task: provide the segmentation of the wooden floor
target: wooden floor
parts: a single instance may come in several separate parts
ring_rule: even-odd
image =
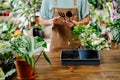
[[[120,49],[116,50],[102,51],[100,51],[101,57],[101,63],[100,65],[90,66],[82,66],[84,65],[79,66],[75,66],[69,67],[71,66],[65,66],[61,65],[60,58],[60,52],[48,52],[48,55],[52,63],[52,65],[50,65],[42,58],[44,57],[40,57],[40,58],[36,64],[35,73],[37,77],[36,76],[36,80],[120,80]]]

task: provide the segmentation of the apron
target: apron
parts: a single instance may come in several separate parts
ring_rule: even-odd
[[[63,21],[64,18],[62,17],[54,23],[54,27],[52,29],[52,35],[51,42],[50,51],[59,51],[63,49],[74,49],[78,48],[79,44],[80,44],[79,40],[77,40],[73,41],[72,39],[74,35],[71,34],[71,32],[73,28],[68,25],[64,22]],[[55,17],[59,16],[58,11],[63,12],[64,12],[65,15],[66,13],[67,12],[69,11],[72,12],[72,14],[75,14],[72,18],[77,21],[78,21],[78,9],[76,7],[76,0],[74,0],[74,8],[56,8],[55,6],[54,13],[54,17]],[[56,7],[57,3],[57,0],[54,0],[54,4]],[[66,20],[68,17],[65,16]]]

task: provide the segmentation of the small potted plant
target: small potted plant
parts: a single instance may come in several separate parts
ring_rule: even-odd
[[[14,39],[10,41],[11,47],[15,54],[21,57],[21,59],[17,59],[15,62],[16,67],[18,76],[16,77],[19,79],[25,79],[29,80],[30,79],[34,79],[35,77],[34,71],[35,67],[35,61],[34,56],[35,58],[36,49],[37,49],[42,46],[42,47],[46,47],[46,43],[43,38],[37,37],[30,37],[22,35],[19,36],[14,38],[12,38]],[[39,54],[43,54],[46,60],[51,64],[51,63],[48,57],[45,53],[43,50],[42,53]],[[17,71],[19,71],[22,72],[21,74]],[[23,71],[24,71],[25,74],[23,74]],[[27,73],[25,73],[26,71]],[[18,70],[19,69],[21,70]]]
[[[36,36],[44,38],[44,34],[43,27],[38,23],[36,23],[33,29],[33,36],[36,37]]]
[[[74,40],[75,39],[79,39],[80,40],[80,44],[82,49],[86,49],[88,47],[93,50],[99,50],[109,47],[106,45],[107,43],[104,38],[103,38],[100,30],[98,29],[96,29],[96,27],[92,25],[84,26],[86,25],[77,25],[79,26],[75,26],[72,32],[72,34],[74,34],[75,35],[73,39]]]

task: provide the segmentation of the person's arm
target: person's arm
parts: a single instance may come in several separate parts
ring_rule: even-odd
[[[85,18],[77,22],[78,21],[72,20],[72,22],[76,25],[84,24],[87,25],[88,24],[90,20],[90,16],[88,14]]]
[[[81,5],[81,6],[79,10],[79,19],[82,19],[80,21],[76,22],[77,21],[72,21],[75,25],[84,24],[85,24],[85,25],[89,23],[90,19],[89,10],[89,5],[88,0],[80,0],[82,1],[78,3]]]
[[[55,17],[51,19],[48,19],[40,18],[40,24],[43,26],[53,26],[53,22],[57,21],[59,19],[59,15],[58,17]]]
[[[45,27],[49,26],[53,26],[53,22],[57,20],[59,17],[60,16],[52,18],[51,16],[53,15],[51,10],[49,10],[49,7],[51,6],[48,6],[53,4],[50,2],[52,0],[43,0],[42,3],[40,11],[40,22],[39,20],[40,25],[44,26]]]
[[[49,26],[51,22],[50,23],[49,17],[50,19],[49,14],[49,8],[50,0],[43,0],[41,5],[40,14],[40,22],[39,20],[40,25],[45,26]]]

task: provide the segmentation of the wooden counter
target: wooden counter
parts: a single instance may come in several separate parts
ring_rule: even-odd
[[[99,65],[91,66],[93,65],[89,66],[82,65],[80,66],[75,66],[71,68],[72,67],[66,66],[61,65],[60,58],[60,52],[49,52],[47,53],[52,63],[52,65],[50,65],[44,60],[42,56],[40,58],[36,64],[36,66],[35,73],[37,77],[36,76],[36,80],[120,80],[120,50],[112,50],[108,51],[100,51],[101,57],[101,64]]]

